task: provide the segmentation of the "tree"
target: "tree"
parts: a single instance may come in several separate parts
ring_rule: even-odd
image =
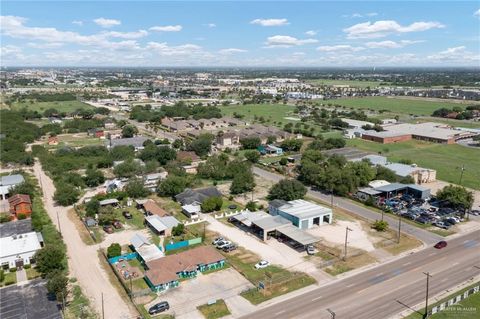
[[[283,179],[271,187],[269,192],[268,199],[272,200],[275,199],[281,199],[287,201],[303,198],[307,192],[307,188],[300,182],[296,180]]]
[[[288,159],[284,157],[283,157],[279,160],[279,164],[283,166],[287,165],[288,163]]]
[[[85,184],[89,187],[93,187],[97,186],[101,184],[105,181],[105,178],[101,170],[90,168],[86,170],[86,175],[84,179]]]
[[[195,152],[198,156],[206,156],[210,152],[212,143],[214,138],[215,137],[211,134],[207,133],[208,134],[202,134],[200,135],[194,140],[189,144],[188,149]]]
[[[384,231],[388,230],[389,226],[388,222],[386,221],[378,220],[373,223],[372,228],[380,232],[384,232]]]
[[[453,207],[459,209],[467,210],[471,209],[474,201],[473,193],[461,186],[449,185],[444,187],[444,188],[437,192],[437,199],[442,200],[448,201],[449,204]]]
[[[99,200],[96,198],[92,198],[91,200],[86,203],[85,208],[86,212],[86,216],[91,217],[95,216],[95,214],[97,214],[100,207]]]
[[[246,159],[252,163],[256,163],[259,161],[260,157],[260,153],[256,150],[247,150],[249,151],[245,151],[244,156]]]
[[[395,173],[391,170],[382,166],[377,166],[377,172],[375,178],[375,179],[380,180],[385,180],[389,182],[395,182],[397,181],[397,177]]]
[[[261,145],[261,141],[259,137],[248,137],[240,139],[240,143],[242,144],[242,148],[245,149],[256,149]]]
[[[47,275],[47,280],[46,287],[48,292],[55,295],[58,302],[60,302],[66,299],[68,295],[68,278],[62,271],[56,270]]]
[[[164,180],[159,183],[157,187],[157,193],[161,196],[172,196],[172,197],[184,191],[184,189],[189,185],[187,177],[182,176],[168,175],[168,177]]]
[[[80,193],[78,189],[72,185],[65,183],[56,183],[56,190],[54,194],[54,200],[59,204],[63,206],[68,206],[73,204],[77,202]]]
[[[255,183],[253,174],[250,169],[249,167],[248,169],[246,169],[236,173],[233,178],[230,188],[230,193],[233,194],[239,194],[254,190],[255,184]]]
[[[172,147],[176,149],[182,149],[184,146],[183,140],[181,139],[177,139],[172,143]]]
[[[109,258],[116,257],[121,255],[121,245],[118,243],[112,243],[107,249],[107,257]]]
[[[56,270],[63,271],[66,267],[65,258],[65,254],[64,250],[61,246],[57,245],[46,245],[43,249],[39,250],[36,254],[36,268],[42,275],[46,275]]]
[[[184,233],[185,227],[183,223],[179,223],[174,227],[172,229],[172,234],[175,236],[180,236]]]
[[[110,152],[111,159],[116,161],[121,160],[131,159],[135,157],[135,150],[132,146],[128,145],[120,145],[113,147]]]
[[[100,225],[111,225],[113,222],[117,217],[113,207],[109,206],[105,206],[107,207],[101,207],[98,212],[99,218],[98,216],[98,221]]]
[[[210,197],[206,199],[205,199],[201,205],[201,208],[202,212],[207,213],[220,210],[223,204],[223,199],[220,197]]]
[[[280,145],[283,150],[288,151],[299,151],[301,148],[303,144],[303,141],[299,139],[286,139]]]
[[[114,167],[113,171],[116,176],[121,177],[128,177],[126,178],[132,177],[142,171],[142,167],[140,166],[132,160],[127,160],[122,163]]]
[[[29,195],[32,201],[35,195],[35,190],[36,186],[28,179],[23,182],[19,184],[18,184],[9,190],[9,196],[12,196],[16,194],[24,194]]]
[[[246,204],[245,208],[250,211],[253,212],[258,210],[258,206],[255,202],[251,201],[250,201]]]
[[[134,137],[137,133],[138,135],[138,130],[135,126],[131,125],[125,125],[122,129],[122,137],[125,138],[129,138]]]
[[[149,190],[145,188],[143,181],[139,179],[133,179],[128,182],[128,183],[125,188],[125,190],[129,197],[134,198],[140,198],[148,196],[150,192]]]

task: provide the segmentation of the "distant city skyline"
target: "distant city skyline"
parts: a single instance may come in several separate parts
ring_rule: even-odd
[[[222,66],[229,67],[362,67],[386,66],[397,67],[420,66],[480,66],[480,10],[478,2],[443,1],[439,2],[360,1],[316,2],[232,2],[175,1],[127,2],[93,1],[81,3],[72,1],[54,2],[2,1],[0,66],[142,66],[165,67],[185,66],[202,67]]]

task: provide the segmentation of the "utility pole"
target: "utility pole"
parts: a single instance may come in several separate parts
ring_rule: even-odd
[[[424,319],[428,317],[428,308],[429,290],[429,278],[432,277],[429,272],[423,273],[424,274],[427,276],[426,291],[425,309],[425,312],[423,317]]]
[[[331,318],[334,319],[335,319],[336,315],[336,313],[330,309],[328,307],[327,311],[331,314]]]
[[[58,211],[56,211],[57,219],[58,227],[61,238],[62,236],[63,238],[62,234],[60,221]]]
[[[345,243],[344,254],[344,259],[343,257],[344,261],[345,261],[347,257],[347,250],[348,236],[348,232],[350,231],[354,231],[347,226],[346,229]]]
[[[400,243],[401,233],[401,216],[399,213],[398,229],[398,236],[397,241],[398,245]]]
[[[465,166],[463,163],[462,167],[459,167],[459,168],[461,171],[460,179],[459,181],[459,185],[461,185],[463,177],[463,175],[465,170]]]
[[[102,319],[105,319],[104,312],[104,304],[103,291],[101,294],[101,298],[102,314]]]
[[[331,208],[333,209],[334,204],[333,203],[333,198],[334,200],[333,195],[333,185],[330,190],[331,194]]]

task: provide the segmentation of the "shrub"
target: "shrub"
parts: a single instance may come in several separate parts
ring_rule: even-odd
[[[0,269],[0,282],[2,282],[3,281],[5,277],[4,270],[2,269]]]
[[[116,243],[112,243],[107,249],[107,254],[108,258],[116,257],[121,255],[121,248],[120,244]]]
[[[9,269],[9,272],[16,272],[17,270],[17,268],[15,267],[13,267]]]
[[[19,213],[18,215],[17,213],[17,218],[18,220],[22,220],[27,218],[27,215],[24,213]]]
[[[173,227],[172,232],[173,235],[175,236],[179,236],[183,234],[184,232],[184,224],[180,223],[177,226]]]
[[[252,201],[250,201],[246,204],[245,208],[252,212],[257,211],[258,208],[256,203]]]
[[[201,205],[201,208],[202,212],[206,213],[219,210],[222,206],[223,205],[223,201],[221,197],[209,197],[211,198],[207,198]]]
[[[26,269],[30,269],[31,268],[31,264],[26,264],[28,265],[24,265],[23,268]]]
[[[384,231],[388,230],[389,226],[388,222],[386,221],[378,220],[373,223],[372,228],[380,232],[384,232]]]

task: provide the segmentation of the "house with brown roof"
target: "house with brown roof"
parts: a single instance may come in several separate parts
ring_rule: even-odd
[[[50,145],[54,146],[59,144],[59,142],[58,137],[54,136],[52,136],[48,138],[48,145]]]
[[[201,246],[196,248],[184,251],[177,254],[167,256],[145,263],[148,269],[145,273],[145,279],[150,288],[156,292],[164,291],[170,288],[178,287],[180,278],[193,278],[197,276],[198,272],[202,272],[214,269],[223,268],[225,264],[225,257],[211,247],[207,246]]]
[[[17,194],[12,196],[8,199],[8,200],[10,208],[10,213],[16,217],[20,214],[25,214],[23,215],[29,216],[32,212],[32,207],[31,200],[29,195],[21,194]]]
[[[159,206],[158,205],[155,201],[151,200],[149,200],[142,204],[143,208],[148,215],[156,215],[160,217],[163,217],[169,215],[168,212],[167,212]]]

